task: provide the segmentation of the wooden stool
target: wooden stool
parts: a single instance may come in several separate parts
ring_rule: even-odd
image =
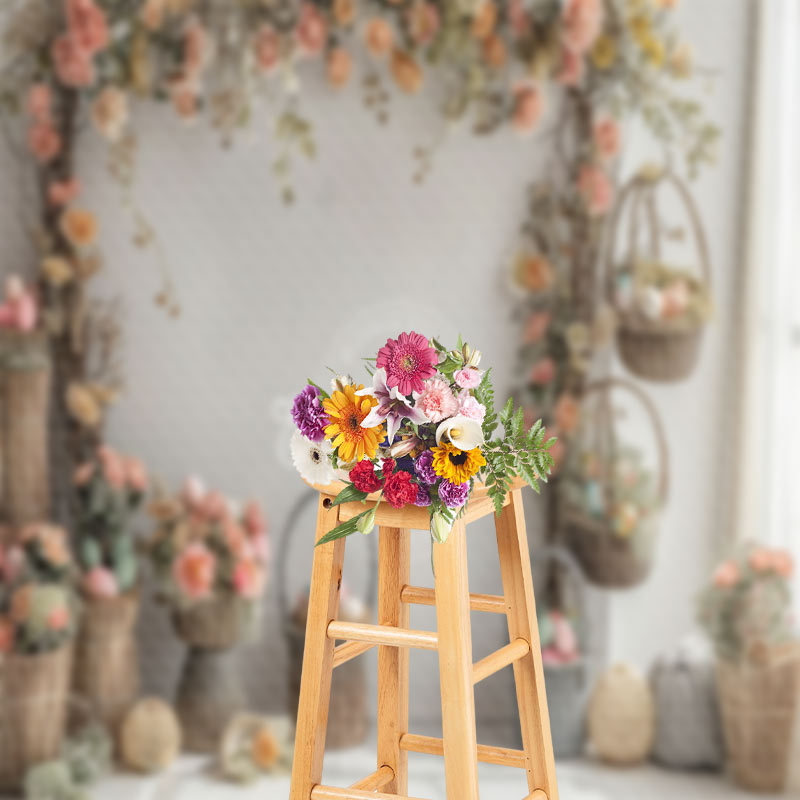
[[[533,590],[520,487],[516,482],[495,522],[504,597],[468,593],[466,525],[495,511],[482,485],[476,485],[466,513],[455,524],[446,543],[434,545],[435,590],[409,585],[410,529],[429,530],[429,509],[410,506],[397,510],[382,502],[377,504],[376,523],[379,527],[379,580],[378,625],[337,621],[337,615],[345,542],[344,538],[317,547],[314,554],[290,796],[289,800],[407,800],[407,752],[444,755],[447,800],[478,800],[478,760],[526,769],[529,794],[524,800],[557,800],[558,795]],[[324,750],[332,669],[378,645],[377,770],[347,789],[321,785]],[[473,685],[508,665],[513,665],[524,750],[477,745]],[[444,739],[411,734],[408,730],[409,647],[438,650]],[[473,665],[469,609],[507,616],[510,643]],[[366,509],[362,503],[331,504],[341,486],[318,487],[320,497],[316,539]],[[438,632],[409,630],[410,603],[436,606]]]

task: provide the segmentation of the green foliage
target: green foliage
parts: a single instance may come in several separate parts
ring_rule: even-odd
[[[367,515],[372,513],[373,509],[370,508],[349,520],[335,527],[316,542],[316,547],[347,536],[357,531],[359,521]]]
[[[357,501],[364,501],[368,494],[359,490],[352,484],[348,484],[336,497],[332,502],[333,507],[343,503]]]

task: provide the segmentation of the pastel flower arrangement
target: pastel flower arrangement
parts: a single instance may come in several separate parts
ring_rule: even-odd
[[[291,442],[292,459],[301,476],[311,484],[326,485],[341,477],[346,484],[334,502],[364,501],[372,492],[397,510],[408,505],[430,508],[430,532],[435,541],[445,542],[455,520],[467,507],[476,480],[483,479],[499,514],[513,477],[520,476],[538,491],[538,480],[545,480],[553,464],[550,451],[555,439],[547,438],[540,420],[524,431],[523,412],[509,400],[499,417],[493,408],[494,394],[489,371],[480,370],[481,353],[459,339],[457,349],[448,350],[436,340],[412,331],[389,339],[373,359],[366,359],[373,385],[365,386],[348,377],[335,377],[329,392],[311,381],[295,398],[291,414],[297,428]],[[367,534],[374,528],[374,507],[337,527],[320,540],[320,544],[359,531]],[[503,424],[504,436],[495,435],[499,423]]]
[[[14,543],[0,547],[0,656],[13,652],[28,654],[48,652],[56,649],[73,637],[76,629],[78,603],[73,588],[74,568],[65,530],[50,524],[37,523],[24,526]]]
[[[74,539],[78,563],[82,573],[81,588],[86,595],[94,599],[113,598],[134,590],[138,581],[139,566],[132,524],[133,516],[141,506],[149,485],[147,470],[139,459],[121,454],[106,445],[97,448],[90,459],[76,468],[73,478],[76,499]]]
[[[217,490],[208,490],[197,477],[189,477],[178,496],[170,496],[160,491],[147,509],[156,523],[156,529],[148,544],[148,549],[160,586],[160,597],[181,610],[203,601],[224,597],[234,597],[249,607],[259,600],[265,587],[270,556],[266,520],[261,508],[255,501],[251,501],[237,514],[232,502]]]
[[[790,641],[793,637],[794,621],[791,610],[791,593],[790,582],[794,573],[794,564],[791,554],[784,550],[748,543],[737,548],[733,554],[714,569],[709,584],[700,595],[698,603],[698,620],[711,639],[718,657],[725,660],[758,659],[771,647]]]

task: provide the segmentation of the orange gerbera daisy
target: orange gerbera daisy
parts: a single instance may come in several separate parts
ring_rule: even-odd
[[[342,391],[334,391],[331,396],[323,401],[323,407],[331,421],[325,428],[325,438],[332,440],[332,446],[338,449],[339,461],[347,463],[362,459],[365,455],[371,459],[375,457],[378,445],[384,439],[384,424],[369,428],[361,427],[362,421],[366,418],[373,406],[377,405],[377,399],[371,396],[358,396],[354,393],[363,389],[363,385],[345,385]]]

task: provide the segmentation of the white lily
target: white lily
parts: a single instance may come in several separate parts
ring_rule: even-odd
[[[444,420],[436,429],[436,442],[438,446],[444,438],[460,450],[467,451],[483,445],[485,441],[481,425],[477,421],[460,415]]]

